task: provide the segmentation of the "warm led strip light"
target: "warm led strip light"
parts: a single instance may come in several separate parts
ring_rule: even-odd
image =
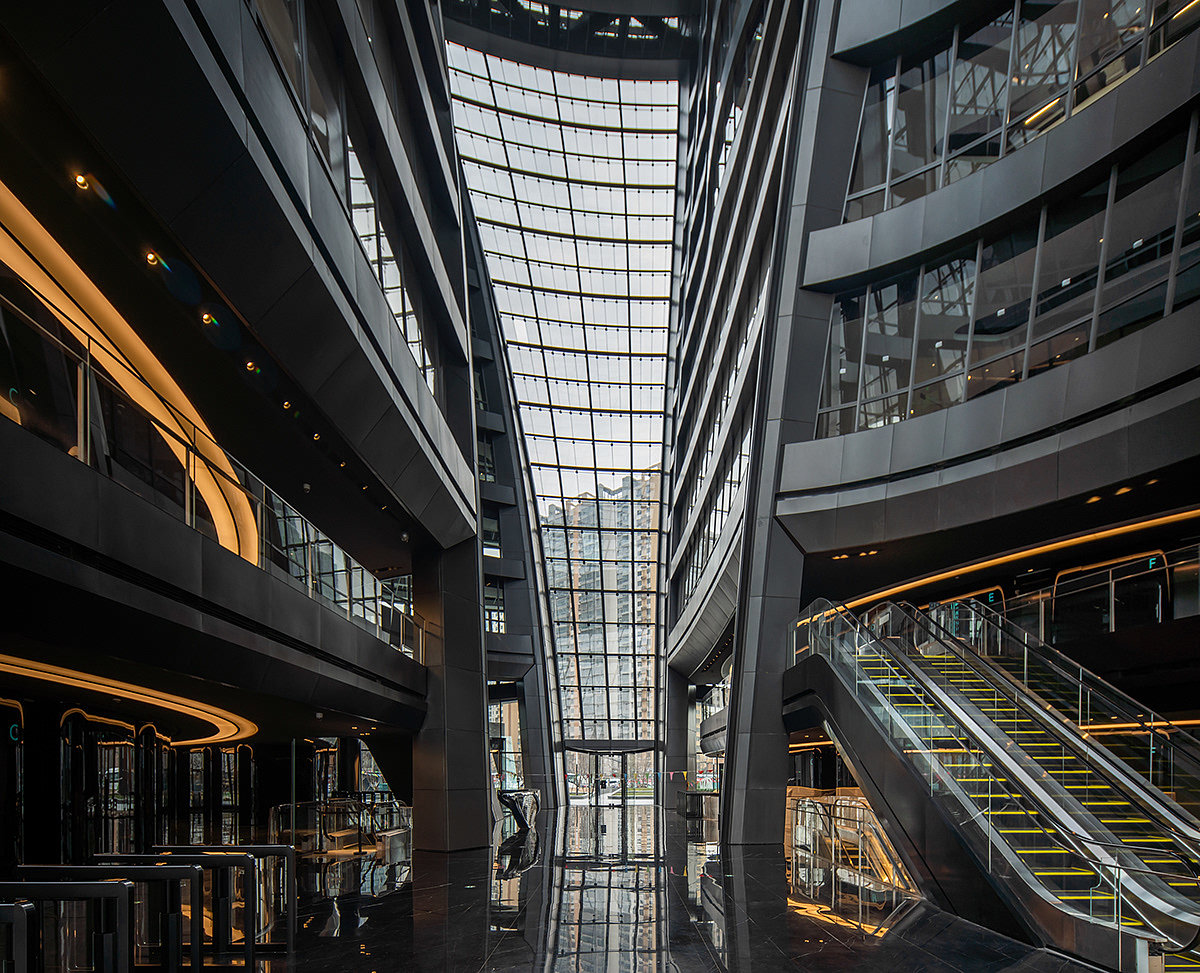
[[[120,697],[127,700],[152,705],[207,722],[214,727],[215,732],[208,737],[173,741],[173,746],[198,746],[246,739],[257,733],[258,727],[254,722],[223,709],[160,691],[70,669],[0,654],[0,672]]]
[[[1188,510],[1102,530],[1022,550],[930,575],[861,597],[847,603],[845,607],[852,609],[863,605],[885,600],[921,587],[1032,557],[1089,543],[1121,536],[1148,529],[1200,518],[1200,507]]]
[[[0,182],[0,260],[7,264],[78,341],[91,347],[92,358],[134,402],[162,426],[180,438],[162,437],[186,471],[192,465],[192,480],[207,506],[221,545],[257,565],[259,540],[255,512],[241,489],[229,458],[216,444],[201,416],[171,375],[91,279],[10,190]],[[189,464],[180,441],[190,443],[205,462]],[[209,464],[224,476],[214,475],[205,464]],[[191,434],[189,425],[199,432]]]

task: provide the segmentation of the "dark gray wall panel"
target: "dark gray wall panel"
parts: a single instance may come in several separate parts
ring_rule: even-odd
[[[1194,305],[1132,335],[1050,371],[961,405],[877,429],[825,440],[791,443],[784,446],[780,492],[775,510],[806,552],[874,545],[1034,509],[1200,455],[1200,437],[1182,431],[1200,428],[1193,419],[1200,410],[1200,308]]]

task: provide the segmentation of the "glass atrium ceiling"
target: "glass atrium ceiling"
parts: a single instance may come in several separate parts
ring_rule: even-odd
[[[450,44],[449,51],[457,142],[498,303],[538,505],[564,742],[661,740],[659,596],[663,435],[678,113],[678,82],[585,77],[523,65]]]

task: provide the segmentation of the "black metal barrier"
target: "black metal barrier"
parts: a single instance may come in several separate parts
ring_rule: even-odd
[[[0,949],[0,973],[34,973],[37,969],[37,929],[36,925],[37,913],[33,903],[26,901],[12,903],[0,903],[0,929],[7,930],[8,950]]]
[[[212,936],[202,947],[204,954],[218,960],[240,952],[246,969],[252,969],[256,962],[258,913],[258,895],[257,857],[247,854],[227,853],[229,846],[222,846],[222,853],[202,854],[123,854],[98,856],[95,860],[98,865],[114,866],[116,871],[138,866],[197,866],[208,875],[209,902],[212,919]],[[237,901],[235,874],[239,869],[243,872],[244,893],[241,898],[243,936],[240,945],[234,939],[234,907]],[[214,964],[205,964],[211,969]]]
[[[123,881],[14,882],[0,883],[0,901],[27,900],[37,904],[79,901],[95,903],[91,941],[93,969],[96,973],[131,973],[133,966],[134,927],[133,922],[133,882]]]
[[[48,865],[23,866],[18,869],[18,877],[24,881],[49,882],[127,880],[148,890],[144,902],[147,930],[157,930],[161,949],[160,964],[136,963],[136,939],[134,961],[139,969],[161,969],[165,973],[186,970],[189,966],[194,973],[201,973],[203,966],[203,929],[204,895],[203,869],[198,865],[100,865],[78,866]],[[184,933],[183,897],[181,886],[183,882],[188,882],[189,934],[185,944]],[[135,929],[139,905],[135,902]]]
[[[202,845],[154,846],[153,853],[167,856],[164,860],[171,861],[182,855],[231,854],[249,855],[269,868],[272,860],[282,860],[284,866],[283,901],[279,904],[285,916],[285,939],[284,943],[265,942],[256,944],[258,951],[266,955],[290,954],[294,947],[297,929],[297,888],[296,851],[291,845],[275,844],[257,845],[248,844],[244,845]],[[260,874],[266,874],[265,868]]]

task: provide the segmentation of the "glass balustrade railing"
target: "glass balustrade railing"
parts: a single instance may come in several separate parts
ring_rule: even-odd
[[[896,631],[881,637],[840,606],[822,600],[809,607],[795,631],[793,650],[797,660],[809,652],[823,656],[891,744],[916,770],[931,795],[975,846],[990,873],[1009,885],[1055,901],[1059,909],[1117,932],[1151,939],[1167,950],[1189,949],[1200,930],[1200,911],[1188,897],[1200,889],[1184,857],[1170,845],[1153,841],[1148,848],[1116,840],[1104,828],[1090,834],[1061,812],[1055,801],[1061,790],[1047,787],[1037,767],[1008,753],[1001,732],[951,706],[940,688],[914,676],[910,653],[920,654],[920,642]],[[1152,857],[1172,864],[1173,873],[1141,859]]]
[[[928,607],[926,614],[941,631],[1027,688],[1043,704],[1066,719],[1078,733],[1102,746],[1178,806],[1187,824],[1200,832],[1200,742],[1157,712],[1136,701],[1036,637],[976,601],[954,601]]]
[[[1166,804],[1156,790],[1149,789],[1102,748],[1094,745],[1024,686],[995,672],[988,662],[942,630],[931,618],[905,604],[888,603],[871,610],[863,618],[868,627],[910,658],[915,675],[938,686],[946,700],[966,708],[991,737],[1040,774],[1043,786],[1057,804],[1089,833],[1141,849],[1135,853],[1141,864],[1152,870],[1178,875],[1181,886],[1192,888],[1199,833]],[[1164,859],[1163,850],[1172,849],[1182,857]]]
[[[109,350],[78,339],[64,328],[55,335],[5,297],[0,296],[0,315],[7,354],[0,362],[0,377],[8,391],[0,394],[0,414],[256,565],[325,603],[415,660],[423,660],[423,625],[408,609],[407,593],[396,582],[377,579],[200,429],[161,398],[141,376]]]

